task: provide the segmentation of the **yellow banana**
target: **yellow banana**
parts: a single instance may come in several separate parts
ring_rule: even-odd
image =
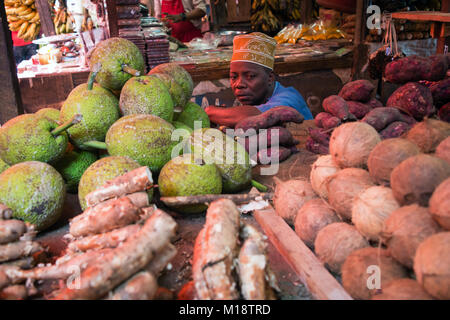
[[[10,23],[9,25],[11,30],[14,31],[18,31],[20,27],[23,22],[23,20],[18,20],[18,21]]]
[[[35,11],[33,12],[29,13],[31,14],[24,15],[20,15],[20,19],[21,18],[24,20],[28,21],[34,18],[34,16],[38,13]]]
[[[29,23],[26,21],[24,21],[21,26],[17,35],[20,38],[22,38],[26,31],[28,27]]]
[[[40,20],[40,18],[39,13],[35,13],[37,14],[29,21],[33,23],[41,21]]]
[[[25,14],[23,13],[30,9],[31,10],[28,6],[22,5],[16,9],[16,13],[19,14]]]
[[[11,15],[7,16],[7,21],[10,22],[15,22],[20,20],[21,19],[17,16],[16,16]]]
[[[34,35],[36,28],[36,24],[32,23],[32,25],[31,23],[27,29],[26,33],[23,35],[28,39],[29,39]]]
[[[5,10],[7,15],[16,15],[17,9],[18,8],[6,8]]]
[[[33,4],[34,4],[35,0],[26,0],[22,2],[24,3],[22,4],[29,6]]]

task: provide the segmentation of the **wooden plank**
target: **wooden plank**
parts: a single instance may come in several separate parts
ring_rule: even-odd
[[[353,300],[338,282],[325,268],[311,251],[281,217],[277,215],[272,206],[265,209],[254,211],[253,215],[264,231],[272,243],[291,266],[314,297],[320,300]]]
[[[227,0],[227,11],[228,15],[227,19],[228,23],[235,22],[241,22],[250,21],[250,16],[251,4],[250,0]]]
[[[433,11],[410,11],[408,12],[398,12],[392,13],[392,17],[396,19],[403,19],[417,21],[423,21],[446,22],[450,22],[450,13],[445,12]]]
[[[5,122],[18,115],[23,113],[21,97],[17,77],[17,73],[15,61],[13,54],[13,47],[11,35],[8,26],[8,24],[4,5],[0,5],[0,84],[1,82],[0,91],[1,102],[0,107],[0,124],[4,124]]]
[[[116,6],[116,0],[105,0],[106,4],[107,17],[108,17],[107,21],[108,21],[109,36],[112,37],[116,37],[119,35],[118,28],[118,20]]]
[[[56,34],[55,29],[55,28],[51,15],[51,9],[49,4],[47,0],[35,0],[36,7],[39,14],[41,24],[41,28],[42,32],[45,36],[49,36],[54,35]]]

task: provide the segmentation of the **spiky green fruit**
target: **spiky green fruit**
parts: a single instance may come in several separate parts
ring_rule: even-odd
[[[42,108],[35,113],[35,115],[42,116],[46,117],[58,123],[59,123],[60,114],[60,110],[53,108]]]
[[[35,225],[37,231],[41,231],[48,228],[56,222],[61,215],[66,193],[65,184],[61,175],[51,166],[45,163],[36,161],[27,161],[12,166],[0,174],[0,202],[12,209],[14,218],[23,220]]]
[[[6,170],[6,169],[10,167],[7,163],[5,163],[0,157],[0,173],[1,173]]]
[[[161,73],[152,73],[151,75],[156,77],[161,80],[168,89],[173,101],[175,107],[184,107],[190,97],[186,96],[186,93],[178,82],[172,77],[167,74]]]
[[[183,123],[193,129],[204,128],[210,128],[210,121],[207,113],[203,109],[202,107],[197,104],[193,102],[189,101],[183,109],[181,113],[177,113],[175,117],[176,121]],[[195,121],[200,122],[195,128]]]

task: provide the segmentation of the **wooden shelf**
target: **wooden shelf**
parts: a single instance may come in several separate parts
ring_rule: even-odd
[[[402,19],[420,21],[439,22],[450,23],[450,13],[448,13],[437,11],[411,11],[407,12],[398,12],[392,13],[392,18],[398,19]]]

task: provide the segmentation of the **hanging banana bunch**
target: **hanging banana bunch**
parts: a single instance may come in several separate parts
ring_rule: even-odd
[[[53,20],[56,34],[70,33],[74,32],[74,28],[75,22],[73,17],[67,12],[67,8],[63,7],[60,7],[55,13]]]
[[[288,0],[288,6],[287,15],[289,20],[292,21],[299,22],[301,19],[301,10],[300,12],[301,6],[301,0]]]
[[[268,34],[277,32],[281,29],[282,25],[281,20],[276,16],[276,12],[280,9],[280,0],[253,0],[251,13],[252,13],[250,20],[251,20],[252,29],[256,31],[261,31]]]
[[[10,30],[16,32],[18,32],[17,36],[22,39],[27,41],[31,41],[35,39],[39,35],[40,27],[40,18],[35,5],[35,0],[5,0],[4,3]]]

